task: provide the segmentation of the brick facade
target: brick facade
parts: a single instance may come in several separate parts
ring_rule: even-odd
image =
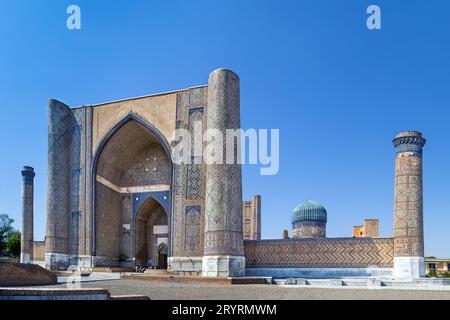
[[[252,199],[247,201],[243,201],[243,236],[244,240],[261,240],[261,196],[255,195]]]
[[[310,239],[293,239],[250,241],[244,241],[244,248],[247,268],[358,268],[379,267],[388,268],[393,267],[393,258],[394,242],[392,238],[365,239],[341,238],[312,238]]]

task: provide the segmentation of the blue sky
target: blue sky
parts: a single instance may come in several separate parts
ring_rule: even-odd
[[[254,192],[262,195],[262,230],[264,238],[280,238],[283,229],[290,229],[291,210],[307,197],[320,202],[328,209],[328,236],[351,236],[352,226],[361,223],[364,218],[380,218],[382,236],[390,236],[392,231],[394,167],[394,152],[391,141],[397,132],[403,130],[420,130],[428,140],[424,153],[425,239],[426,254],[449,257],[450,223],[450,157],[448,120],[450,116],[450,29],[448,1],[383,1],[379,0],[303,1],[102,1],[2,0],[0,14],[0,110],[3,121],[0,127],[0,145],[3,151],[0,160],[0,212],[10,214],[20,228],[21,169],[22,165],[33,165],[37,173],[35,183],[35,239],[43,239],[45,231],[47,148],[47,100],[51,97],[60,99],[73,106],[95,103],[206,84],[208,73],[219,67],[227,67],[238,73],[241,79],[241,117],[243,128],[280,128],[280,170],[277,176],[260,176],[258,167],[244,166],[244,197],[249,199]],[[70,32],[66,27],[66,7],[72,4],[80,5],[82,13],[82,30]],[[382,12],[382,30],[371,31],[366,28],[366,9],[370,3],[380,5]]]

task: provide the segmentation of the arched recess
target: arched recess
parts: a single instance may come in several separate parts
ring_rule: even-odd
[[[132,237],[133,241],[132,250],[136,265],[155,268],[167,268],[167,249],[164,253],[164,248],[168,248],[168,216],[165,208],[158,200],[152,197],[148,197],[140,206],[136,212],[133,219],[133,225],[131,229],[133,230]]]
[[[115,125],[102,139],[95,153],[92,169],[92,229],[92,254],[95,260],[95,265],[116,265],[130,263],[133,257],[132,240],[133,228],[133,197],[135,193],[162,191],[168,192],[170,204],[167,214],[170,232],[172,183],[173,179],[173,164],[170,145],[160,131],[145,120],[134,114],[129,114]]]

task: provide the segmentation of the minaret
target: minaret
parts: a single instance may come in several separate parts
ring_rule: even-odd
[[[425,276],[424,247],[423,216],[423,186],[422,151],[426,141],[420,132],[414,131],[406,131],[398,134],[393,142],[396,151],[395,174],[394,213],[394,277],[397,279],[414,279]]]
[[[47,269],[64,269],[68,267],[69,263],[69,239],[68,220],[70,207],[68,203],[69,195],[69,186],[70,182],[69,177],[70,145],[69,126],[70,122],[69,113],[70,111],[68,106],[58,100],[50,99],[48,107],[48,165],[47,198],[47,215],[46,232],[45,255],[45,264]]]
[[[22,171],[23,182],[22,187],[22,223],[21,244],[20,263],[29,263],[33,258],[33,218],[34,210],[33,206],[34,200],[34,181],[35,173],[33,167],[25,166]]]
[[[243,250],[242,205],[242,188],[241,163],[226,164],[226,150],[225,143],[221,146],[223,154],[223,163],[206,164],[206,188],[205,211],[205,230],[204,253],[202,269],[203,276],[224,277],[245,275],[245,260]],[[209,75],[208,88],[207,117],[207,130],[218,132],[224,137],[227,129],[240,129],[240,121],[239,77],[232,71],[225,69],[219,69],[214,71]]]

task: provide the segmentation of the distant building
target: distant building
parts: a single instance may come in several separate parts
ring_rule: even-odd
[[[432,257],[427,257],[425,258],[426,270],[426,274],[434,273],[439,274],[446,272],[450,272],[450,259],[440,259]]]
[[[365,219],[364,221],[364,225],[362,226],[354,226],[353,229],[353,237],[356,238],[365,237],[374,238],[378,238],[379,236],[379,220],[377,219]]]
[[[261,195],[254,195],[252,199],[253,200],[243,201],[243,240],[261,240]]]
[[[309,238],[326,237],[326,232],[327,212],[325,208],[320,204],[316,202],[311,200],[307,200],[296,207],[293,212],[292,221],[292,238]]]

